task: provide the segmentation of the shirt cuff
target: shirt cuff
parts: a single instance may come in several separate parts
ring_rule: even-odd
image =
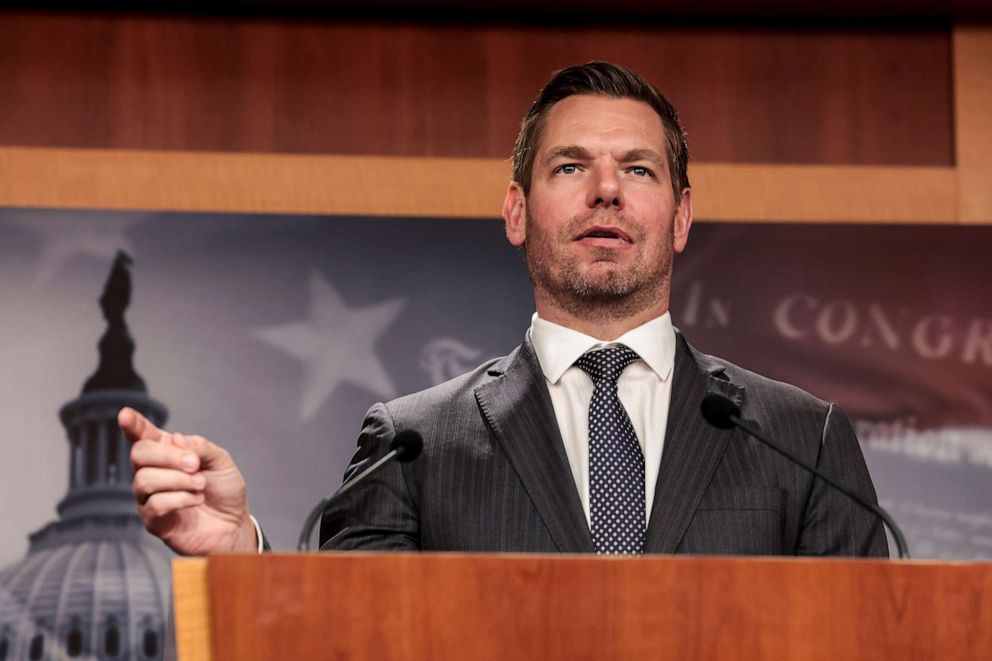
[[[264,551],[263,539],[263,535],[260,526],[258,522],[253,515],[249,515],[250,519],[254,526],[256,534],[257,546],[257,553],[261,555]]]

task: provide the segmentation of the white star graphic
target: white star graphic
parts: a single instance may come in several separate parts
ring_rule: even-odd
[[[375,345],[406,305],[405,299],[396,299],[357,309],[349,308],[336,291],[319,273],[312,271],[309,282],[309,300],[307,318],[303,321],[252,331],[255,337],[301,361],[304,367],[303,392],[300,412],[301,422],[309,419],[341,383],[349,382],[365,388],[387,400],[396,396],[396,389],[385,368],[375,352]]]
[[[29,231],[44,240],[31,287],[35,289],[42,288],[57,276],[67,262],[77,255],[86,256],[112,262],[119,249],[133,256],[134,248],[126,234],[128,227],[142,217],[109,218],[79,217],[83,214],[53,212],[42,218],[35,216],[8,216],[3,219],[5,223]]]

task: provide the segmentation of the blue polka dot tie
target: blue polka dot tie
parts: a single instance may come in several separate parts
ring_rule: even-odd
[[[643,454],[628,415],[617,395],[617,381],[625,368],[640,357],[626,346],[617,345],[605,349],[589,352],[580,357],[575,364],[591,377],[595,385],[589,412],[589,464],[591,528],[596,551],[601,554],[643,554],[645,535],[645,470]]]

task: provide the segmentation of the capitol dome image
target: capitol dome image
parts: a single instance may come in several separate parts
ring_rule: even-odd
[[[167,409],[148,395],[144,381],[131,365],[134,348],[123,314],[130,301],[129,257],[119,252],[99,303],[108,326],[99,344],[99,367],[85,383],[79,397],[65,404],[60,411],[70,455],[67,493],[57,506],[57,518],[30,535],[28,553],[22,561],[0,569],[0,660],[111,659],[157,660],[169,657],[166,635],[170,605],[170,551],[146,532],[135,509],[131,486],[130,446],[115,423],[118,410],[123,406],[132,406],[160,426],[166,421]]]

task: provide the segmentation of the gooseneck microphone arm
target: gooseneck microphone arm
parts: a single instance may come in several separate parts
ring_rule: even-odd
[[[741,410],[739,406],[727,397],[716,393],[711,393],[703,398],[701,408],[704,418],[713,426],[723,429],[737,427],[766,446],[795,464],[805,469],[855,502],[878,517],[890,530],[895,540],[900,559],[911,559],[908,547],[902,532],[892,517],[881,507],[870,502],[858,494],[843,486],[797,456],[765,437],[757,430],[740,418]]]
[[[316,525],[328,508],[350,490],[393,460],[403,463],[411,462],[421,454],[423,443],[421,435],[415,431],[407,430],[396,434],[390,446],[390,451],[370,466],[341,486],[337,491],[321,500],[310,513],[305,522],[298,541],[297,551],[309,551],[309,540]]]

